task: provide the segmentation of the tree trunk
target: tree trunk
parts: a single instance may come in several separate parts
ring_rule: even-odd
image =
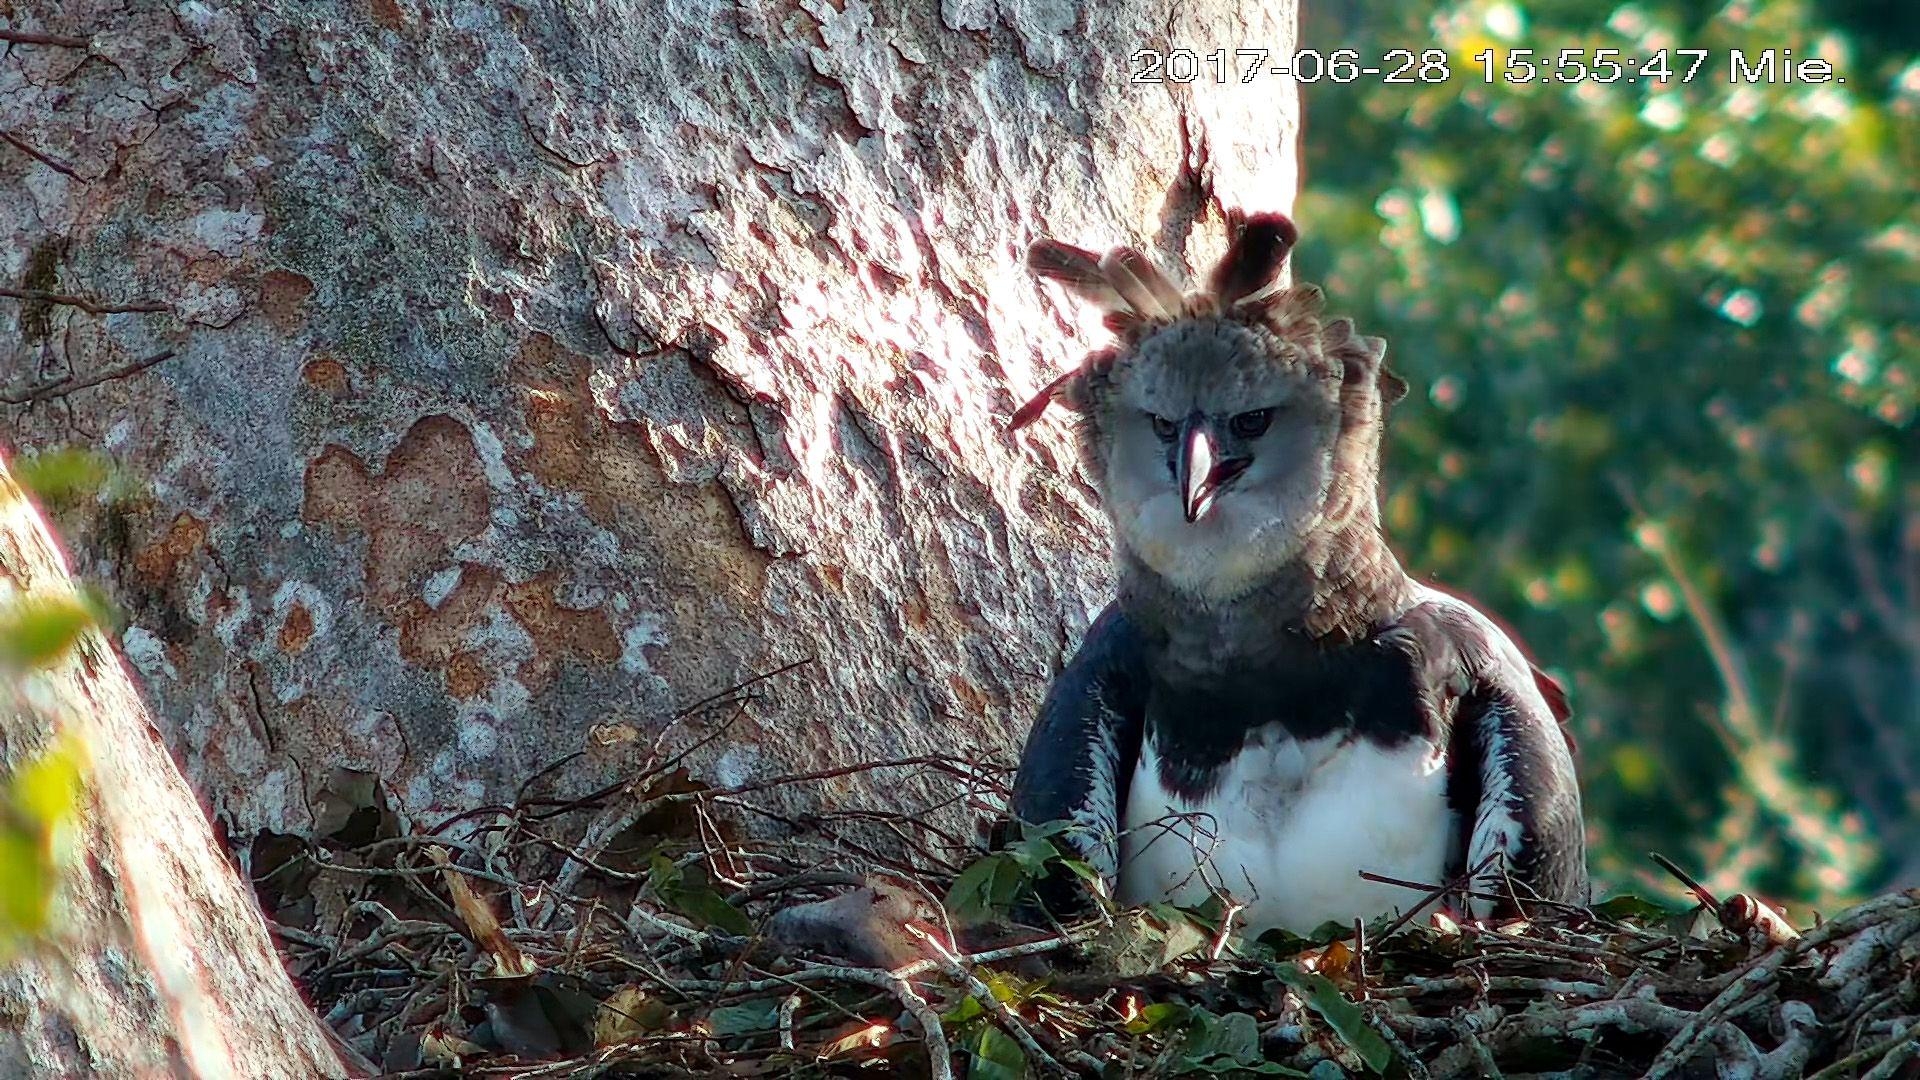
[[[75,735],[93,759],[78,820],[71,824],[72,849],[85,855],[61,883],[51,937],[0,967],[0,1075],[139,1077],[157,1076],[313,1077],[346,1075],[323,1030],[292,984],[274,951],[251,893],[235,875],[198,805],[156,736],[147,713],[107,639],[89,631],[62,663],[26,676],[0,669],[0,782],[65,735]],[[50,535],[0,462],[0,611],[23,596],[44,597],[72,592],[73,584]],[[5,867],[17,886],[22,867]]]
[[[723,783],[812,766],[934,751],[1007,755],[1022,735],[1052,672],[1109,590],[1106,530],[1058,420],[1016,438],[1003,432],[1012,409],[1101,336],[1023,271],[1023,248],[1042,234],[1097,248],[1128,241],[1190,267],[1218,253],[1221,208],[1291,205],[1296,95],[1278,76],[1134,84],[1135,49],[1292,48],[1293,3],[1186,2],[704,3],[125,3],[13,0],[0,68],[0,284],[15,291],[0,303],[0,434],[20,448],[98,444],[143,485],[143,494],[67,525],[83,572],[110,582],[133,619],[121,642],[155,702],[168,743],[234,833],[312,831],[336,769],[375,773],[416,821],[500,799],[611,721],[650,736],[673,705],[810,656],[718,743],[704,766]],[[546,780],[576,790],[617,773],[591,755]]]

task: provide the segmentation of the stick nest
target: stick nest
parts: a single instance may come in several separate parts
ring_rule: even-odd
[[[787,1076],[1242,1076],[1913,1077],[1920,1074],[1920,890],[1888,895],[1827,919],[1793,938],[1727,931],[1704,907],[1686,911],[1624,896],[1588,909],[1540,905],[1525,920],[1487,927],[1431,920],[1247,941],[1222,910],[1099,908],[1074,923],[1018,918],[1034,875],[1060,864],[1043,834],[989,859],[952,824],[1005,798],[1006,768],[938,756],[886,761],[715,788],[694,779],[683,763],[744,708],[745,691],[707,702],[681,719],[710,721],[708,733],[674,755],[655,749],[628,780],[576,797],[530,795],[428,827],[404,828],[368,782],[323,840],[263,836],[249,852],[257,886],[297,979],[362,1071],[406,1077]],[[946,790],[948,806],[844,806],[846,777],[885,769],[889,790]],[[779,807],[822,807],[797,817]]]

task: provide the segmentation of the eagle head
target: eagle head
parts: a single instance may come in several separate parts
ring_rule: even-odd
[[[1077,445],[1124,552],[1183,592],[1214,601],[1234,599],[1306,553],[1314,537],[1377,521],[1378,454],[1384,409],[1405,393],[1405,385],[1384,366],[1385,341],[1356,334],[1349,319],[1322,320],[1323,293],[1314,285],[1281,286],[1280,273],[1298,233],[1283,214],[1231,218],[1228,248],[1202,289],[1182,292],[1141,252],[1122,247],[1101,255],[1052,240],[1037,241],[1028,252],[1028,268],[1098,307],[1117,340],[1047,387],[1014,416],[1014,428],[1033,422],[1053,400],[1078,412]]]

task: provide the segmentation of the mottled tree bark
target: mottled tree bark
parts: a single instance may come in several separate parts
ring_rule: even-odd
[[[1291,47],[1293,3],[1219,0],[949,0],[941,5],[820,0],[529,3],[13,0],[0,13],[19,39],[0,48],[0,362],[0,438],[24,449],[76,442],[102,446],[145,486],[141,498],[67,521],[81,571],[108,581],[134,620],[122,641],[189,776],[236,832],[310,830],[332,769],[377,773],[415,820],[497,799],[611,720],[651,730],[672,706],[807,655],[819,661],[777,685],[703,764],[723,782],[822,764],[932,751],[1007,753],[1109,585],[1105,528],[1057,420],[1014,438],[1003,431],[1010,410],[1100,336],[1021,268],[1024,246],[1040,234],[1099,248],[1128,241],[1190,266],[1218,254],[1223,207],[1287,208],[1294,192],[1295,93],[1277,78],[1135,84],[1134,49]],[[552,782],[601,783],[616,766],[587,756]]]
[[[51,935],[27,952],[0,962],[0,1077],[329,1077],[346,1075],[323,1030],[282,968],[249,888],[235,875],[206,818],[157,737],[144,707],[107,639],[90,631],[58,666],[27,675],[0,669],[0,779],[46,750],[59,735],[75,734],[91,756],[81,813],[71,826],[74,857],[60,886]],[[74,587],[51,536],[0,462],[0,610],[23,596],[67,595]]]

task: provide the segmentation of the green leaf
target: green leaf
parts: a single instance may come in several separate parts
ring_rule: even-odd
[[[1194,1025],[1182,1049],[1184,1054],[1195,1062],[1208,1062],[1220,1057],[1242,1064],[1261,1061],[1257,1025],[1253,1017],[1245,1013],[1232,1013],[1220,1016],[1196,1009],[1193,1014]]]
[[[985,1014],[985,1007],[975,996],[967,995],[941,1017],[943,1023],[949,1025],[960,1025]]]
[[[967,867],[956,879],[947,896],[947,907],[954,917],[964,923],[978,922],[1005,914],[1011,907],[1032,878],[1018,856],[1005,852],[997,852],[986,856]]]
[[[1029,875],[1036,874],[1043,869],[1047,861],[1058,857],[1058,852],[1051,840],[1043,837],[1036,837],[1023,840],[1006,848],[1006,853]]]
[[[1192,1014],[1192,1010],[1182,1004],[1170,1002],[1156,1002],[1140,1009],[1138,1015],[1126,1024],[1128,1034],[1145,1034],[1186,1023]]]
[[[1367,1067],[1377,1073],[1383,1073],[1392,1061],[1392,1052],[1383,1039],[1367,1023],[1361,1008],[1345,997],[1332,982],[1320,974],[1306,972],[1293,964],[1280,964],[1275,970],[1278,977],[1302,997],[1305,1003],[1323,1018],[1348,1046],[1353,1049]]]
[[[1601,918],[1618,921],[1653,923],[1669,919],[1688,910],[1664,905],[1656,901],[1630,894],[1622,894],[1592,906],[1593,913]]]
[[[707,1020],[710,1033],[717,1037],[726,1037],[774,1030],[778,1025],[779,1002],[771,999],[762,999],[714,1009],[708,1014]]]
[[[36,936],[46,928],[56,881],[43,838],[30,830],[0,819],[0,866],[6,869],[0,876],[0,951],[4,951],[4,942],[10,938]]]
[[[1343,922],[1336,920],[1329,920],[1319,925],[1309,936],[1309,940],[1322,946],[1347,937],[1353,933],[1353,926],[1351,922]]]
[[[753,934],[753,924],[744,912],[728,903],[718,891],[707,885],[683,885],[662,895],[669,907],[701,926],[718,930],[734,936],[744,937]]]
[[[984,914],[991,883],[1001,861],[997,855],[988,855],[970,864],[958,875],[949,889],[946,899],[946,906],[955,917],[970,921]]]
[[[1263,932],[1256,940],[1256,944],[1269,951],[1275,959],[1285,959],[1290,958],[1315,945],[1312,941],[1285,929],[1276,927]]]
[[[1297,1077],[1309,1075],[1278,1063],[1266,1061],[1259,1047],[1258,1024],[1251,1015],[1243,1013],[1216,1015],[1198,1008],[1191,1010],[1192,1029],[1181,1049],[1182,1059],[1178,1066],[1181,1073],[1236,1076],[1250,1074]]]
[[[700,927],[713,929],[735,936],[750,936],[754,929],[751,921],[744,912],[728,903],[718,891],[706,883],[704,875],[688,873],[662,854],[655,854],[650,861],[649,882],[660,901],[673,911],[687,918]]]
[[[10,467],[15,480],[42,503],[51,506],[71,503],[92,495],[104,486],[112,474],[112,460],[98,452],[65,446],[18,458]]]
[[[76,596],[41,596],[18,601],[0,613],[0,660],[22,668],[45,667],[57,662],[95,621],[90,608]]]
[[[657,892],[664,892],[672,889],[680,883],[683,877],[682,872],[666,854],[656,853],[651,856],[649,863],[649,884]]]
[[[1058,819],[1039,825],[1024,825],[1022,831],[1023,837],[1027,839],[1048,839],[1062,835],[1074,827],[1073,823],[1067,819]]]
[[[1101,884],[1101,875],[1090,864],[1081,859],[1063,858],[1059,860],[1059,865],[1063,867],[1090,885],[1097,886]]]
[[[8,796],[15,809],[26,819],[43,829],[49,829],[68,820],[76,811],[82,789],[85,760],[84,750],[77,740],[68,739],[19,769],[8,786]]]
[[[1024,1080],[1028,1072],[1024,1051],[1014,1040],[989,1022],[983,1025],[964,1046],[972,1056],[972,1064],[968,1074],[969,1080]]]

